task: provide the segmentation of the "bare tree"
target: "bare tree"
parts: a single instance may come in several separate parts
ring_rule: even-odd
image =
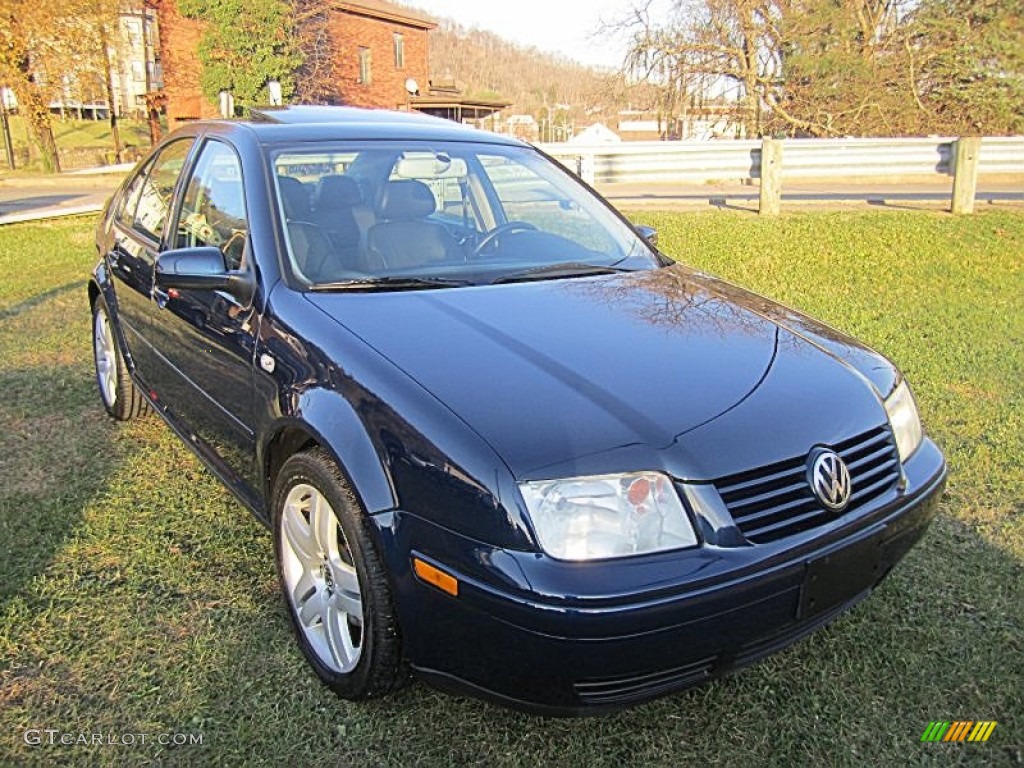
[[[328,28],[329,5],[323,0],[292,0],[298,46],[303,56],[303,62],[296,74],[296,95],[301,103],[324,104],[335,102],[338,94],[338,70],[336,54],[331,43]]]
[[[649,79],[664,89],[664,107],[674,109],[684,100],[712,100],[735,103],[736,117],[748,137],[761,133],[762,111],[777,83],[780,61],[779,22],[782,14],[776,0],[674,0],[666,17],[657,19],[652,16],[650,2],[634,9],[633,13],[618,24],[631,37],[624,69],[631,76]]]
[[[724,83],[735,83],[739,117],[748,135],[778,133],[813,135],[901,135],[938,132],[1008,132],[1024,130],[1024,29],[1020,1],[990,0],[673,0],[669,13],[655,20],[648,4],[638,7],[619,27],[630,32],[632,41],[625,69],[660,86],[666,107],[676,108],[681,95],[699,93],[702,98],[722,94]]]

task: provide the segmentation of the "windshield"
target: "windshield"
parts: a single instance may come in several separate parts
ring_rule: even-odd
[[[647,244],[570,175],[530,148],[486,144],[376,141],[326,147],[322,144],[276,150],[272,156],[278,202],[285,225],[289,270],[299,286],[311,290],[434,288],[568,277],[659,267],[659,260]]]

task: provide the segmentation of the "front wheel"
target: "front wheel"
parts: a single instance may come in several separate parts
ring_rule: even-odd
[[[130,377],[114,335],[114,331],[108,308],[103,298],[98,296],[93,307],[93,344],[96,379],[102,402],[108,414],[119,421],[125,421],[141,415],[147,410],[147,401],[137,389]]]
[[[278,572],[286,605],[301,651],[320,678],[342,698],[357,700],[385,694],[403,684],[407,675],[401,655],[401,644],[397,618],[386,575],[371,536],[369,519],[335,462],[325,450],[318,448],[293,455],[282,467],[275,486],[273,509],[273,528]]]

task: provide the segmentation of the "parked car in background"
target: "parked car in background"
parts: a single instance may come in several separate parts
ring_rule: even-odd
[[[298,643],[314,671],[339,695],[356,700],[389,692],[414,675],[437,685],[534,711],[558,714],[602,711],[659,696],[751,663],[829,622],[871,592],[921,535],[935,512],[946,474],[942,454],[923,433],[911,390],[894,364],[853,339],[790,309],[671,260],[658,252],[651,230],[638,230],[570,173],[527,144],[432,118],[340,108],[287,108],[260,112],[248,121],[194,123],[171,135],[126,179],[97,226],[98,264],[89,283],[97,380],[103,405],[118,420],[153,409],[273,534],[282,591]]]

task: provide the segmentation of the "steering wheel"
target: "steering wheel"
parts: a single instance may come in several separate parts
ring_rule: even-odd
[[[474,257],[481,253],[500,236],[517,231],[536,231],[537,228],[531,223],[524,221],[508,221],[498,226],[486,233],[473,250]]]

